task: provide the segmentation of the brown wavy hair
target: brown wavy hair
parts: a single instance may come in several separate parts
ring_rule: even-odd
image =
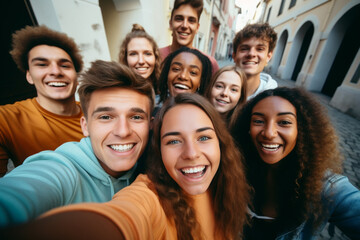
[[[244,41],[253,37],[269,42],[269,52],[273,52],[274,49],[276,45],[277,38],[277,34],[273,28],[267,23],[256,23],[254,24],[249,24],[247,25],[235,35],[233,42],[233,53],[235,54],[240,44]]]
[[[279,214],[278,218],[282,226],[286,225],[295,220],[297,224],[312,218],[315,227],[320,223],[323,212],[327,210],[322,208],[321,195],[325,178],[328,172],[337,173],[342,173],[342,156],[338,148],[338,138],[325,110],[319,102],[309,93],[305,90],[300,88],[295,88],[279,87],[279,88],[268,90],[261,93],[251,100],[244,107],[240,117],[231,131],[236,141],[245,154],[248,181],[254,190],[254,199],[253,203],[256,207],[257,198],[261,197],[256,194],[257,190],[264,190],[263,185],[265,177],[264,172],[267,164],[263,162],[259,156],[257,151],[253,144],[249,133],[252,110],[258,102],[268,97],[277,96],[289,101],[296,108],[298,134],[295,147],[291,153],[279,162],[281,169],[281,176],[275,178],[276,185],[280,186],[279,196],[281,196]]]
[[[97,90],[102,89],[114,87],[124,88],[136,91],[148,97],[150,106],[150,113],[153,111],[155,103],[155,96],[153,88],[150,82],[146,81],[145,79],[140,76],[136,74],[126,65],[121,64],[116,62],[109,62],[101,60],[97,60],[92,62],[91,66],[86,72],[81,75],[80,84],[78,91],[79,96],[82,109],[85,117],[88,118],[88,108],[90,101],[92,93]]]
[[[28,61],[28,54],[31,49],[39,45],[43,45],[54,46],[64,50],[70,57],[73,62],[76,72],[80,73],[83,67],[83,62],[81,54],[79,49],[74,40],[68,36],[64,33],[58,32],[50,29],[43,25],[41,26],[27,26],[24,28],[15,32],[12,36],[12,49],[10,53],[13,59],[17,66],[21,71],[25,72],[29,70]]]
[[[204,96],[211,102],[212,95],[212,90],[216,82],[216,81],[221,74],[228,71],[233,71],[239,76],[241,83],[240,98],[234,109],[231,110],[227,113],[226,114],[225,119],[228,124],[228,128],[231,128],[235,123],[237,119],[244,104],[246,103],[247,99],[247,77],[245,72],[240,68],[235,65],[229,65],[231,66],[226,66],[220,69],[215,73],[205,91]]]
[[[190,104],[198,107],[206,113],[212,122],[220,145],[221,156],[219,168],[212,181],[209,187],[213,202],[216,225],[215,234],[225,239],[236,239],[241,237],[243,227],[247,220],[247,206],[249,202],[249,188],[246,182],[243,165],[243,157],[237,149],[218,112],[207,99],[197,94],[184,93],[168,99],[160,110],[156,116],[153,135],[150,150],[153,151],[149,154],[147,174],[154,184],[155,188],[168,219],[174,220],[176,226],[178,239],[199,239],[203,238],[199,224],[196,219],[195,213],[188,195],[184,193],[178,185],[170,176],[167,172],[162,161],[160,137],[160,133],[164,117],[169,109],[181,104]]]
[[[147,39],[150,43],[153,49],[153,51],[155,58],[155,63],[154,70],[150,76],[149,77],[150,82],[153,84],[154,89],[157,94],[158,92],[158,80],[160,76],[161,68],[160,69],[161,63],[160,53],[157,44],[153,38],[153,37],[149,35],[141,25],[137,24],[133,24],[133,26],[131,32],[127,34],[120,46],[120,50],[119,54],[118,61],[123,64],[128,65],[127,59],[127,55],[128,45],[131,40],[135,38],[143,38]]]

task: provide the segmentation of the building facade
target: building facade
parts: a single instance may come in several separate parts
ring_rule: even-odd
[[[283,79],[292,79],[297,86],[301,86],[311,91],[320,92],[331,98],[330,105],[360,120],[360,35],[358,29],[360,25],[360,0],[271,0],[266,2],[261,21],[267,22],[274,27],[278,35],[278,42],[267,70]]]
[[[23,74],[18,71],[8,52],[11,48],[11,33],[28,25],[45,25],[53,29],[67,34],[74,39],[79,46],[84,57],[85,69],[89,67],[92,61],[97,59],[117,61],[121,43],[127,34],[135,23],[142,25],[147,32],[153,37],[160,48],[171,44],[172,38],[169,23],[172,7],[175,0],[15,0],[2,3],[1,16],[5,19],[1,22],[7,22],[6,29],[2,27],[2,38],[7,44],[1,47],[6,56],[7,68],[11,70],[4,80],[0,82],[0,104],[4,104],[34,96],[35,89],[28,85]],[[194,47],[219,59],[225,58],[231,51],[232,40],[235,34],[235,20],[238,10],[235,6],[234,0],[203,0],[204,8],[200,20],[200,28],[194,40]]]

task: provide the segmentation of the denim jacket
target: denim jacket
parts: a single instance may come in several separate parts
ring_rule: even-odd
[[[323,219],[323,221],[315,231],[312,231],[312,220],[307,220],[294,229],[290,229],[276,238],[278,240],[286,240],[291,239],[295,240],[306,239],[316,239],[318,235],[326,225],[328,222],[336,226],[352,239],[360,239],[360,191],[350,183],[347,177],[337,174],[331,174],[327,179],[324,185],[324,189],[322,195],[326,215]]]

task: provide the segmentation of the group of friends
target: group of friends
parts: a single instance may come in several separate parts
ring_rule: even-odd
[[[76,239],[80,238],[105,239],[315,239],[328,222],[336,226],[352,239],[360,239],[360,192],[342,173],[342,159],[335,131],[324,109],[310,93],[300,88],[277,87],[276,81],[262,71],[270,60],[277,41],[277,33],[266,23],[249,24],[237,33],[233,41],[233,64],[220,69],[215,59],[194,48],[192,43],[199,26],[199,20],[203,6],[202,0],[175,0],[169,24],[172,31],[172,45],[159,49],[153,38],[139,25],[135,23],[121,44],[118,62],[97,60],[84,72],[80,51],[75,42],[65,34],[51,30],[45,26],[27,27],[14,33],[11,55],[29,83],[35,85],[37,97],[0,107],[0,206],[0,235],[7,239]],[[11,171],[6,170],[10,158],[16,167]],[[80,99],[80,104],[74,99],[76,90]]]

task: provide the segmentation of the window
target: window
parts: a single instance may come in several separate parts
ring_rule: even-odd
[[[267,24],[269,21],[270,16],[272,8],[272,7],[270,7],[268,11],[268,14],[266,20]]]
[[[282,14],[284,6],[285,0],[282,0],[281,3],[279,11],[278,16]]]
[[[289,7],[289,9],[295,6],[296,4],[296,0],[291,0]]]

